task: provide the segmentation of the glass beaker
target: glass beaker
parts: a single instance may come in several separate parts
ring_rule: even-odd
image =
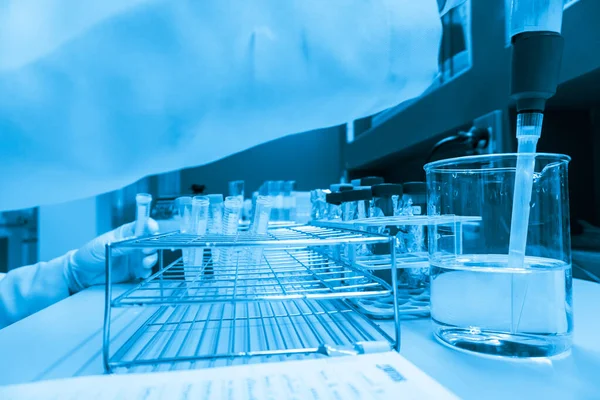
[[[568,184],[567,174],[570,157],[556,154],[536,154],[525,257],[524,264],[508,266],[509,244],[517,154],[495,154],[442,160],[425,165],[428,189],[428,215],[479,216],[479,221],[463,224],[455,240],[440,240],[439,226],[430,226],[429,249],[431,268],[431,315],[436,338],[456,348],[489,354],[516,357],[542,357],[554,355],[568,350],[572,343],[572,279]]]

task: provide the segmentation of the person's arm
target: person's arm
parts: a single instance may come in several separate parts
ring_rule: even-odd
[[[105,248],[106,244],[124,240],[134,236],[135,228],[135,223],[129,223],[95,238],[77,250],[71,251],[62,256],[47,262],[42,262],[10,271],[0,282],[0,329],[47,307],[59,301],[92,285],[105,283]],[[137,278],[146,278],[151,272],[151,268],[156,264],[157,258],[156,252],[141,252],[134,249],[114,249],[113,254],[113,272],[112,277],[113,283],[125,282]],[[153,219],[149,219],[145,232],[152,235],[158,231],[158,224]],[[134,268],[135,263],[141,263],[144,276],[135,276],[139,268]],[[132,254],[136,255],[133,259],[129,258]]]
[[[280,0],[210,0],[196,1],[106,0],[93,7],[68,0],[47,0],[41,5],[35,0],[9,0],[0,13],[0,132],[0,210],[27,207],[79,198],[114,190],[147,175],[205,164],[285,135],[340,124],[386,109],[423,93],[437,76],[441,25],[437,0]]]
[[[47,307],[69,296],[69,285],[64,273],[65,272],[71,252],[47,262],[41,262],[33,265],[21,267],[11,271],[0,281],[0,329]]]

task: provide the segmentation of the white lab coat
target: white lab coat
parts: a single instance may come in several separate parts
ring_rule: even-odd
[[[0,211],[82,198],[116,189],[147,175],[204,164],[287,134],[335,125],[380,111],[421,94],[437,76],[441,26],[436,0],[285,0],[209,0],[199,1],[109,0],[85,2],[66,0],[7,0],[0,5]],[[65,257],[11,271],[0,283],[0,326],[13,322],[69,295],[68,286],[61,270]]]
[[[66,264],[72,252],[47,262],[41,262],[34,265],[21,267],[11,271],[0,279],[0,329],[51,305],[69,296],[69,289],[68,282],[64,273]]]
[[[421,94],[437,76],[441,24],[436,0],[250,0],[161,1],[157,0],[107,0],[88,2],[65,0],[10,0],[0,3],[0,210],[21,208],[87,197],[119,188],[147,175],[204,164],[285,135],[344,123],[374,113]]]

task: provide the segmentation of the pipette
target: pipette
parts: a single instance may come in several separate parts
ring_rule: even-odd
[[[535,154],[537,142],[540,137],[546,101],[556,93],[562,56],[563,40],[561,35],[562,17],[564,4],[562,0],[512,0],[511,19],[512,52],[511,95],[516,102],[518,116],[517,123],[518,157],[517,157],[509,249],[508,267],[517,271],[525,267],[525,257],[535,162]],[[511,330],[514,334],[518,329],[521,312],[526,298],[528,285],[519,285],[518,281],[526,279],[513,274],[511,281]]]

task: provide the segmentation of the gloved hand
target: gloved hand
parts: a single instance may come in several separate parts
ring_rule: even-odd
[[[79,249],[72,251],[68,254],[68,261],[65,265],[64,272],[71,294],[76,293],[90,286],[105,283],[105,248],[106,244],[133,238],[135,230],[135,221],[121,226],[94,239]],[[112,271],[112,283],[126,282],[138,278],[146,278],[150,276],[152,267],[156,264],[158,257],[154,249],[127,249],[119,248],[112,251],[113,258]],[[158,230],[158,223],[149,218],[145,234],[156,234]],[[141,263],[143,268],[135,267]]]

